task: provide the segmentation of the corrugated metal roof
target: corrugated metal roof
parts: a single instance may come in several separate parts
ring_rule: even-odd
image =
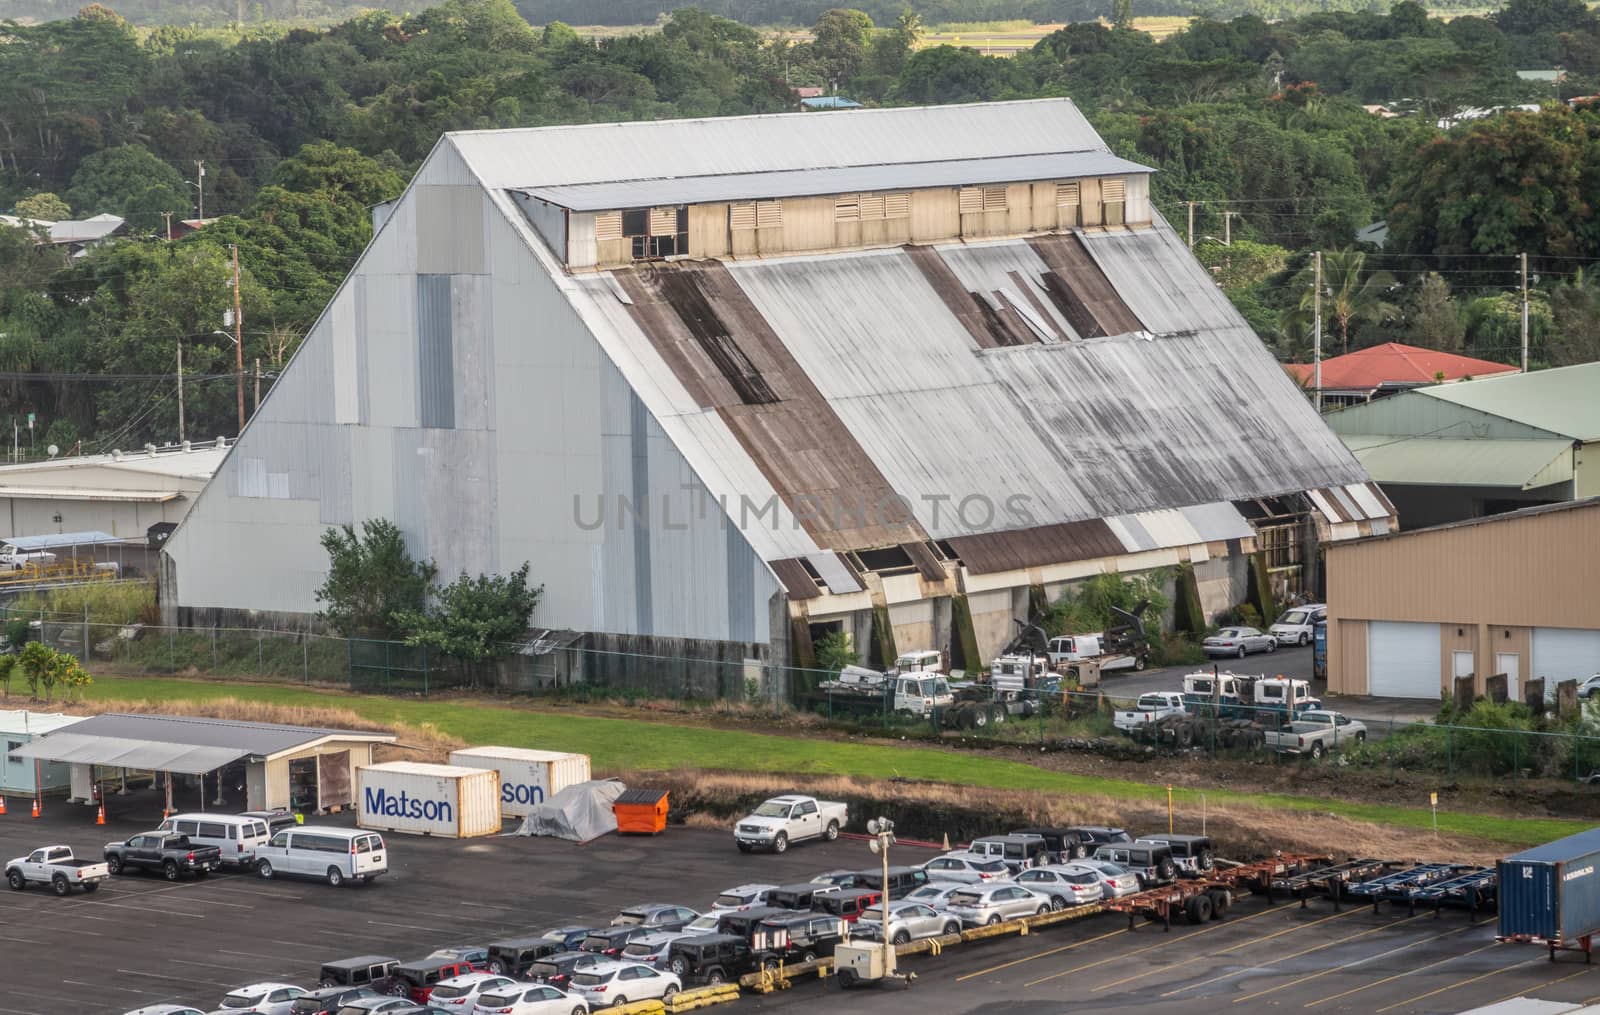
[[[73,734],[78,736],[147,741],[201,747],[237,748],[244,754],[268,756],[328,737],[336,737],[377,742],[392,742],[398,738],[390,734],[239,721],[214,718],[120,713],[106,713],[84,719],[72,727]]]
[[[1374,391],[1379,388],[1430,385],[1443,381],[1457,381],[1463,378],[1518,372],[1516,366],[1391,342],[1323,360],[1321,370],[1322,390]],[[1313,364],[1285,363],[1285,370],[1307,385],[1314,381],[1315,368]]]
[[[220,746],[199,746],[168,742],[82,734],[70,728],[39,738],[8,752],[10,758],[61,762],[197,775],[207,773],[251,755],[251,751],[244,748]]]
[[[14,546],[19,550],[27,552],[72,548],[122,542],[120,538],[103,532],[95,531],[51,534],[30,536],[17,536],[5,539],[4,543]]]
[[[768,561],[769,565],[792,599],[799,600],[821,597],[822,592],[801,561],[795,558],[782,558]]]
[[[805,113],[580,125],[452,133],[446,136],[484,186],[496,190],[638,180],[643,166],[659,179],[1008,157],[1052,152],[1109,150],[1070,99],[1052,99],[858,111],[842,116],[820,116]]]
[[[83,717],[56,713],[44,713],[24,709],[22,710],[0,710],[0,733],[15,733],[33,735],[41,735],[73,725],[81,721]]]
[[[1479,439],[1432,437],[1396,437],[1380,435],[1347,435],[1342,439],[1375,480],[1381,483],[1505,487],[1525,489],[1571,480],[1573,473],[1572,441],[1559,438],[1541,439]]]
[[[1152,172],[1149,168],[1103,151],[1075,151],[1010,156],[915,162],[893,160],[886,163],[752,173],[709,172],[704,175],[682,177],[638,176],[611,182],[530,187],[523,191],[527,196],[575,211],[594,211],[687,204],[918,189],[988,183],[1004,183]]]
[[[1419,389],[1418,394],[1519,422],[1580,441],[1600,440],[1600,365],[1600,361],[1524,374],[1511,374]]]
[[[950,541],[967,569],[978,574],[995,573],[1051,564],[1118,556],[1127,549],[1103,519],[1092,520],[1043,526],[1023,530],[959,537]]]
[[[168,491],[150,491],[86,487],[0,485],[0,498],[148,503],[164,503],[178,498],[180,494]]]

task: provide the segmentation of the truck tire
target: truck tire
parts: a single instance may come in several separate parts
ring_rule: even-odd
[[[331,866],[327,869],[326,876],[326,880],[329,886],[336,888],[341,886],[345,880],[341,870],[336,866]]]
[[[838,838],[839,832],[839,825],[837,821],[830,821],[824,833],[824,839],[829,842],[834,841]]]
[[[1171,881],[1175,875],[1175,864],[1171,857],[1163,857],[1158,863],[1155,868],[1157,879],[1163,882]]]
[[[19,891],[23,890],[26,886],[26,880],[20,870],[13,869],[6,872],[6,878],[9,886],[12,890]]]
[[[1203,923],[1211,919],[1213,912],[1213,904],[1209,894],[1199,894],[1190,898],[1185,906],[1190,922],[1198,924]]]
[[[1001,725],[1005,723],[1008,714],[1005,706],[991,707],[993,715],[993,723],[996,725]]]
[[[163,865],[162,870],[165,880],[173,882],[180,880],[181,874],[175,862],[171,861],[166,861]]]
[[[263,859],[258,862],[256,867],[256,871],[259,877],[263,879],[271,879],[275,873],[269,861]]]
[[[65,875],[57,874],[52,877],[52,889],[57,896],[64,897],[70,894],[71,886]]]
[[[1189,723],[1179,723],[1174,728],[1174,735],[1176,744],[1179,748],[1186,749],[1192,746],[1194,741],[1194,729]]]
[[[106,861],[109,870],[112,875],[118,875],[122,873],[124,868],[122,859],[116,854],[107,855]]]
[[[1319,760],[1325,755],[1325,749],[1323,744],[1320,740],[1314,742],[1310,751],[1310,755],[1313,760]]]
[[[787,851],[789,843],[787,833],[779,831],[776,835],[773,842],[773,848],[775,853],[781,854]]]
[[[1231,908],[1232,894],[1227,888],[1213,889],[1209,894],[1212,901],[1213,919],[1220,919]]]
[[[988,715],[986,710],[981,709],[977,709],[969,713],[973,728],[983,728],[987,726],[988,722]]]
[[[974,716],[970,710],[964,709],[956,712],[955,724],[958,729],[964,730],[973,728],[974,724]]]

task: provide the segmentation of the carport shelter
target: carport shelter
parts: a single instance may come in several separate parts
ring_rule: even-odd
[[[354,769],[372,764],[374,746],[396,741],[391,734],[270,724],[199,717],[109,713],[85,719],[9,751],[9,757],[66,763],[72,767],[72,798],[89,800],[97,766],[104,778],[108,769],[199,776],[202,794],[193,807],[180,799],[178,809],[205,809],[206,777],[217,772],[213,786],[220,784],[222,768],[242,763],[248,810],[286,808],[301,812],[317,812],[354,804]],[[168,806],[172,808],[172,787],[168,779]]]

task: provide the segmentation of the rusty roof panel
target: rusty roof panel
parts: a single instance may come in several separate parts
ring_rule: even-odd
[[[802,562],[796,558],[784,558],[767,562],[792,599],[807,599],[820,597],[823,593]]]
[[[1046,279],[1047,291],[1062,310],[1075,315],[1074,328],[1087,337],[1124,334],[1147,329],[1092,257],[1076,233],[1033,237],[1028,244],[1052,272]]]
[[[1102,519],[1091,519],[1086,521],[1050,525],[1027,529],[954,538],[949,541],[969,571],[980,574],[1017,570],[1050,564],[1118,556],[1126,552],[1122,542]]]

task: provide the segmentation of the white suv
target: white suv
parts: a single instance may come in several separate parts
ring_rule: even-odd
[[[675,974],[634,962],[610,962],[584,968],[573,975],[570,992],[583,998],[592,1009],[624,1005],[636,1001],[654,999],[668,1000],[681,989],[681,982]]]

